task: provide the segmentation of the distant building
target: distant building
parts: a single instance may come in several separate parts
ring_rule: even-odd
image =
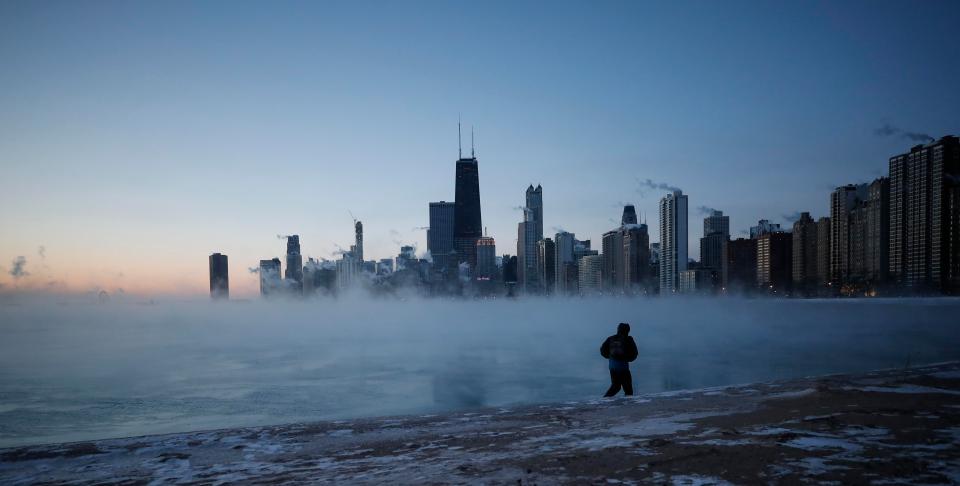
[[[886,280],[889,266],[889,179],[882,177],[873,181],[866,189],[866,196],[855,204],[848,217],[849,259],[848,274],[844,280],[854,285],[858,290],[874,292]]]
[[[661,199],[659,208],[660,218],[660,242],[661,248],[659,270],[660,294],[669,294],[677,291],[679,284],[679,273],[687,269],[688,259],[688,197],[678,190]]]
[[[733,294],[748,293],[756,289],[757,285],[757,239],[752,239],[739,238],[725,242],[725,257],[721,271],[722,285],[725,292]]]
[[[791,288],[792,280],[792,235],[788,233],[778,232],[762,234],[757,240],[757,284],[760,289],[766,292],[782,294],[788,294]]]
[[[709,268],[697,268],[695,269],[688,269],[680,272],[678,292],[685,294],[710,294],[714,292],[719,284],[717,277],[719,272]]]
[[[602,251],[601,255],[602,259],[602,285],[605,292],[621,292],[624,286],[623,281],[624,262],[623,259],[623,233],[620,228],[603,233],[601,241]]]
[[[433,258],[436,268],[442,268],[448,263],[444,260],[455,250],[454,241],[454,227],[455,203],[443,201],[429,203],[429,228],[427,232],[427,248]]]
[[[336,264],[328,261],[319,261],[309,258],[303,269],[303,293],[306,297],[321,295],[335,295],[337,284],[337,279]]]
[[[361,263],[352,252],[344,252],[340,260],[336,260],[337,289],[342,290],[349,289],[358,283],[361,272]]]
[[[525,191],[524,221],[518,224],[518,246],[517,250],[518,262],[519,281],[525,292],[532,292],[539,291],[543,286],[539,278],[538,262],[537,258],[539,241],[543,240],[543,214],[542,187],[538,185],[535,189],[531,184]]]
[[[350,250],[353,255],[353,258],[358,262],[362,264],[364,261],[363,236],[363,229],[362,222],[356,220],[354,225],[355,229],[355,243],[351,246]]]
[[[867,184],[856,185],[849,184],[836,188],[831,194],[831,212],[830,219],[831,223],[830,248],[830,280],[835,284],[840,285],[844,282],[849,280],[851,264],[850,237],[850,215],[855,206],[867,196]]]
[[[633,225],[638,224],[638,220],[635,208],[633,205],[624,205],[621,221],[621,225]]]
[[[496,258],[496,250],[495,239],[491,237],[482,237],[477,240],[477,258],[476,279],[490,280],[495,278],[497,273]]]
[[[703,236],[700,241],[700,251],[701,265],[706,268],[710,268],[719,273],[722,269],[723,255],[723,246],[724,242],[729,240],[729,217],[723,215],[723,211],[711,211],[710,216],[706,217],[703,224]]]
[[[792,239],[792,271],[793,287],[798,291],[808,294],[812,293],[819,285],[818,270],[818,236],[817,223],[813,220],[808,212],[802,212],[800,218],[793,224]]]
[[[579,262],[578,277],[578,285],[581,295],[590,295],[599,293],[602,289],[602,281],[601,277],[602,265],[602,257],[598,255],[589,255],[581,258]]]
[[[300,250],[299,235],[289,235],[287,239],[286,268],[285,272],[286,288],[294,293],[302,293],[302,288],[303,277],[302,270],[302,258]]]
[[[381,275],[385,274],[389,274],[393,272],[393,267],[394,263],[393,259],[388,258],[384,259],[380,259],[377,264],[377,271],[376,273]]]
[[[749,227],[750,239],[756,239],[765,234],[777,232],[783,232],[780,224],[770,222],[769,220],[761,219],[756,226]]]
[[[896,282],[914,292],[955,294],[960,292],[960,139],[954,136],[945,136],[938,140],[912,147],[910,152],[889,159],[890,195],[889,274]]]
[[[260,260],[259,268],[260,284],[260,291],[262,296],[267,297],[271,297],[279,293],[282,288],[282,282],[280,277],[281,273],[281,262],[279,258],[274,258],[270,260]]]
[[[830,217],[822,217],[818,219],[816,228],[817,232],[817,283],[821,288],[828,285],[831,280],[830,265],[831,233],[832,229]]]
[[[407,245],[405,246],[401,246],[400,252],[396,258],[396,271],[399,271],[412,268],[417,260],[415,248],[412,246]]]
[[[540,239],[537,245],[537,264],[539,276],[538,279],[541,285],[543,293],[550,294],[554,292],[556,285],[556,266],[555,243],[551,238]]]
[[[623,228],[623,272],[624,290],[630,293],[642,290],[647,291],[650,265],[650,250],[648,229],[646,224],[627,223]]]
[[[229,286],[228,263],[228,256],[220,253],[214,253],[209,256],[209,266],[210,296],[214,299],[229,299]]]
[[[556,274],[556,293],[562,295],[573,294],[578,293],[578,280],[577,257],[575,253],[575,249],[578,243],[574,234],[564,231],[555,234],[554,241],[554,248],[555,262],[554,266]]]
[[[467,262],[471,270],[477,267],[476,242],[482,235],[481,207],[479,185],[478,162],[473,153],[470,158],[460,157],[456,164],[455,207],[454,224],[454,244],[460,262]]]

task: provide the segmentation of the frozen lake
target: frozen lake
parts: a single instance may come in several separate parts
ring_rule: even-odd
[[[372,300],[277,303],[252,302],[135,304],[114,302],[104,305],[33,303],[0,307],[0,447],[194,430],[364,416],[427,413],[478,407],[591,398],[601,395],[608,385],[607,363],[599,355],[599,346],[621,320],[631,323],[641,356],[632,366],[637,393],[906,366],[960,359],[960,299],[789,301],[721,299],[714,300],[652,299],[538,300],[513,301]]]

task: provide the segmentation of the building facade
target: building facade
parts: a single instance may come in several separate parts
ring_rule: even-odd
[[[792,282],[792,245],[793,239],[791,234],[782,232],[775,232],[762,235],[757,240],[757,285],[760,290],[765,292],[786,295],[790,293]]]
[[[443,201],[429,203],[429,227],[427,231],[427,248],[438,268],[446,268],[446,263],[445,259],[450,257],[451,253],[455,251],[454,236],[455,203]]]
[[[757,285],[757,239],[738,238],[724,243],[724,260],[721,273],[722,287],[725,293],[732,294],[750,293],[756,289]]]
[[[220,253],[214,253],[209,256],[209,267],[210,293],[211,299],[229,299],[229,286],[228,263],[228,256]]]
[[[553,240],[548,237],[537,242],[537,261],[538,279],[541,286],[541,291],[546,294],[552,294],[556,286],[556,266],[555,244]]]
[[[593,295],[602,292],[602,257],[599,255],[588,255],[582,257],[579,262],[578,269],[578,284],[580,295]]]
[[[471,269],[475,269],[477,262],[476,254],[477,240],[482,236],[482,225],[478,167],[478,162],[475,157],[461,158],[456,163],[456,176],[454,222],[454,244],[459,262],[466,262]]]
[[[687,269],[688,259],[688,199],[681,191],[677,190],[661,199],[659,204],[660,224],[660,232],[659,287],[661,295],[677,292],[679,284],[679,273]]]
[[[800,218],[793,224],[792,239],[792,276],[794,289],[805,294],[812,294],[819,285],[820,280],[818,276],[818,235],[817,225],[808,212],[802,212]]]

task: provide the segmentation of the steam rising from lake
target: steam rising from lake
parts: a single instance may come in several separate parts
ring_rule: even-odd
[[[960,299],[870,300],[602,299],[487,301],[344,299],[308,302],[211,302],[139,304],[112,302],[106,305],[60,304],[41,300],[0,306],[0,446],[362,416],[425,413],[471,408],[599,397],[608,385],[607,363],[599,356],[599,344],[623,321],[631,323],[641,356],[632,366],[637,393],[760,381],[837,372],[851,372],[960,359]]]

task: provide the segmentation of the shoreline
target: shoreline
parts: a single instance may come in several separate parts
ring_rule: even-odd
[[[14,484],[79,482],[84,483],[196,482],[207,484],[238,482],[467,483],[496,483],[673,482],[678,484],[825,481],[859,482],[883,481],[941,483],[960,482],[960,362],[948,362],[907,369],[888,369],[859,374],[838,374],[781,381],[663,392],[633,397],[481,409],[452,413],[370,418],[201,431],[0,449],[0,482]]]

